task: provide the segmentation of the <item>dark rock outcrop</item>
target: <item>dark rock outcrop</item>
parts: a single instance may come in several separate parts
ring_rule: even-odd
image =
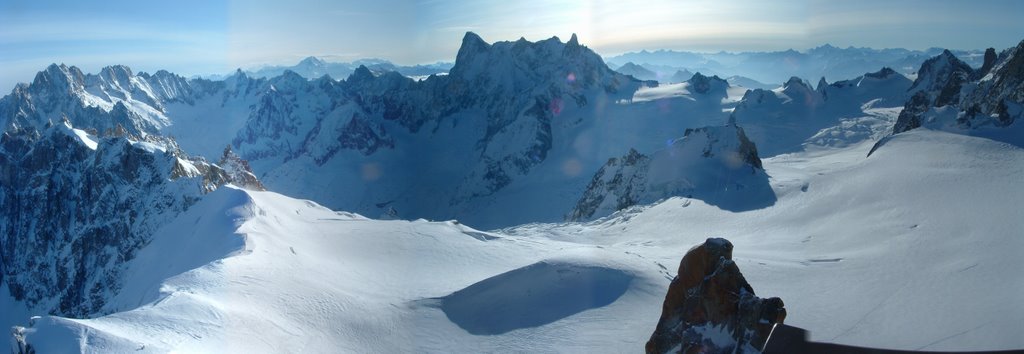
[[[681,261],[677,275],[670,285],[664,302],[662,314],[655,331],[646,345],[646,353],[736,353],[759,352],[763,349],[775,325],[783,323],[786,313],[782,300],[778,298],[761,299],[755,296],[753,289],[740,272],[732,257],[733,245],[727,240],[719,238],[709,238],[704,243],[689,250]]]
[[[252,171],[247,160],[243,159],[233,152],[229,144],[225,149],[221,158],[216,165],[221,168],[231,181],[241,188],[261,191],[266,190],[265,186],[259,181]]]
[[[716,76],[718,75],[709,77],[702,75],[699,71],[690,77],[687,81],[690,85],[690,91],[701,94],[707,94],[712,91],[723,97],[725,96],[725,91],[729,86],[728,82]]]

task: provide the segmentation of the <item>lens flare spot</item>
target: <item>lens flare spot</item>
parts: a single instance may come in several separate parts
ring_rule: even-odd
[[[549,105],[549,110],[556,116],[560,115],[564,107],[564,102],[562,99],[558,98],[553,98]]]
[[[572,158],[566,160],[562,165],[562,171],[566,176],[571,177],[579,176],[583,169],[582,163],[576,159]]]
[[[361,176],[364,181],[374,181],[380,178],[382,174],[382,172],[379,165],[376,163],[370,162],[372,163],[366,163],[361,166]]]
[[[571,72],[567,74],[566,81],[571,84],[575,82],[576,80],[576,75],[573,73]]]
[[[585,131],[580,133],[573,142],[572,146],[576,153],[581,156],[586,156],[592,154],[594,151],[595,146],[593,137],[591,131]]]

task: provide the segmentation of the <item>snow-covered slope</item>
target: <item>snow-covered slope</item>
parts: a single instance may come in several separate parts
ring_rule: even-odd
[[[778,201],[770,207],[736,213],[683,197],[583,224],[532,224],[495,232],[482,232],[454,222],[376,221],[268,192],[219,189],[159,231],[131,263],[126,290],[114,301],[128,310],[93,319],[78,320],[45,316],[15,334],[42,352],[61,351],[108,352],[222,351],[321,352],[423,352],[508,351],[631,352],[640,350],[655,326],[672,270],[685,250],[711,236],[726,236],[735,244],[734,258],[752,285],[765,294],[777,295],[786,301],[787,323],[809,329],[814,340],[875,347],[920,350],[992,350],[1024,347],[1019,331],[1024,311],[1013,304],[1024,289],[1024,279],[1016,271],[1024,227],[1013,206],[1024,194],[1016,185],[1024,167],[1024,149],[989,140],[929,130],[916,130],[893,137],[888,148],[864,159],[870,141],[846,148],[791,154],[763,160]]]

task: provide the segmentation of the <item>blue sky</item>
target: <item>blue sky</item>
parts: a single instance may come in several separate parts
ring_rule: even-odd
[[[534,40],[577,33],[582,43],[605,55],[643,49],[668,49],[718,51],[804,49],[826,43],[841,46],[978,49],[988,47],[1007,48],[1024,38],[1024,1],[1008,0],[871,0],[839,1],[823,0],[775,1],[753,0],[564,1],[560,0],[474,1],[438,0],[408,1],[383,0],[365,1],[314,0],[262,1],[86,1],[0,0],[0,91],[7,92],[16,82],[31,80],[35,72],[54,62],[78,66],[91,73],[108,64],[127,64],[137,71],[165,69],[184,75],[227,72],[237,67],[250,67],[266,64],[291,64],[310,54],[340,61],[379,56],[405,65],[453,59],[464,32],[473,30],[488,41],[527,39]]]

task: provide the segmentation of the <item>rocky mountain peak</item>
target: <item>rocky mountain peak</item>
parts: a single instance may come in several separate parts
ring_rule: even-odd
[[[106,82],[112,84],[116,84],[123,87],[129,87],[131,84],[130,79],[134,76],[131,69],[124,65],[115,65],[102,68],[99,75]]]
[[[85,75],[77,67],[73,66],[69,67],[63,64],[51,64],[45,69],[38,73],[30,86],[34,92],[45,92],[53,94],[59,94],[63,93],[68,94],[81,89],[85,83]]]
[[[701,94],[706,94],[712,91],[725,95],[726,93],[726,89],[730,86],[727,81],[718,77],[717,75],[709,77],[703,75],[699,72],[692,74],[691,78],[687,80],[691,91]]]
[[[568,46],[573,47],[580,46],[576,33],[572,33],[570,40],[565,44]]]
[[[298,64],[299,66],[314,67],[322,67],[327,63],[322,60],[313,56],[309,56],[301,60]]]
[[[899,75],[896,71],[888,67],[884,67],[877,72],[867,73],[863,77],[870,78],[879,79],[883,79],[888,78],[894,75]]]
[[[222,155],[221,159],[217,162],[217,166],[223,169],[229,179],[239,187],[246,189],[257,190],[266,190],[265,186],[257,179],[247,161],[243,159],[232,151],[231,145],[227,145]]]
[[[376,77],[369,68],[364,65],[360,65],[360,66],[353,71],[353,72],[346,80],[347,83],[355,84],[360,83],[371,81]]]
[[[576,45],[569,45],[561,42],[557,37],[535,42],[523,40],[512,42],[505,41],[488,44],[473,32],[467,32],[455,63],[448,76],[456,80],[475,81],[479,84],[505,91],[521,92],[533,86],[567,82],[568,75],[572,73],[571,83],[576,86],[588,88],[609,80],[615,74],[605,64],[601,57],[588,48],[579,44],[577,39]]]
[[[940,95],[944,92],[947,97],[944,101],[949,101],[959,88],[960,84],[967,81],[973,72],[973,69],[967,64],[957,58],[953,53],[944,49],[942,53],[923,62],[918,72],[917,77],[910,88],[910,92],[925,91],[932,97]]]
[[[464,67],[468,62],[472,62],[476,55],[486,52],[491,46],[480,37],[480,36],[473,32],[466,32],[459,50],[456,56],[456,62],[450,72],[456,73],[461,71],[462,69],[459,64],[462,63]]]
[[[1024,115],[1024,40],[1017,47],[1011,48],[998,55],[992,50],[986,50],[984,63],[980,69],[975,71],[947,51],[924,62],[919,71],[918,77],[910,91],[914,94],[907,100],[893,127],[892,134],[897,134],[927,125],[939,129],[955,131],[983,126],[1008,127]],[[889,140],[884,137],[869,151],[869,156]],[[949,107],[941,110],[934,108]]]
[[[793,76],[783,84],[784,89],[794,88],[798,88],[805,91],[812,91],[810,84],[798,77]]]
[[[708,238],[704,243],[689,250],[682,259],[665,297],[662,313],[655,330],[645,347],[647,353],[757,353],[763,350],[775,326],[784,323],[786,312],[783,301],[776,297],[764,299],[756,296],[752,287],[745,278],[732,258],[733,245],[728,240],[720,238]]]

